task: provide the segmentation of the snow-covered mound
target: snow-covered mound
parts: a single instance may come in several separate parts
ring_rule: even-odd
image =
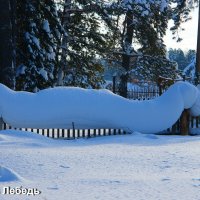
[[[107,90],[96,90],[71,87],[59,87],[43,90],[37,93],[21,92],[17,92],[13,91],[1,84],[0,89],[1,100],[0,101],[0,113],[4,121],[14,127],[33,128],[72,128],[72,124],[74,124],[75,128],[119,128],[131,131],[137,131],[145,133],[159,132],[173,125],[180,116],[183,110],[186,109],[191,108],[191,114],[198,115],[200,114],[200,92],[196,87],[186,82],[178,82],[173,85],[161,96],[153,100],[141,101],[137,101],[129,100],[114,94]]]
[[[0,182],[7,182],[16,181],[20,181],[22,178],[16,173],[12,170],[2,166],[0,166]]]
[[[53,146],[57,144],[57,140],[53,140],[47,137],[43,137],[42,135],[33,133],[34,132],[22,131],[12,130],[8,129],[10,130],[4,130],[0,131],[0,146],[5,146],[12,145],[18,147],[25,147],[29,148],[30,147],[34,148],[34,147],[38,148],[39,147],[45,147],[50,145]]]

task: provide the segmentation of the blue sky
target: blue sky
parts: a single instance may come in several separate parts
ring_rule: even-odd
[[[192,49],[196,50],[197,33],[198,25],[198,9],[196,9],[191,13],[192,19],[193,20],[190,20],[182,26],[185,28],[185,31],[182,31],[180,34],[181,38],[183,38],[183,40],[182,41],[178,43],[174,40],[172,40],[172,36],[173,37],[170,31],[167,31],[167,33],[164,39],[167,46],[167,48],[180,48],[185,51],[189,50],[187,49]],[[169,25],[170,28],[170,24],[172,25],[173,24],[171,22]]]

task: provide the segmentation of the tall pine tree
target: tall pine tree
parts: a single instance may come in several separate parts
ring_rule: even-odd
[[[166,51],[163,39],[167,29],[169,20],[172,19],[174,20],[174,25],[171,29],[176,37],[177,41],[181,41],[178,33],[181,28],[181,24],[185,21],[189,19],[189,12],[192,8],[191,1],[181,0],[148,0],[150,1],[142,0],[117,0],[107,6],[109,10],[113,10],[116,15],[122,22],[120,27],[121,33],[121,44],[119,49],[116,55],[121,55],[122,65],[126,72],[121,76],[121,95],[127,97],[127,84],[129,73],[135,72],[142,75],[146,79],[155,81],[159,75],[162,75],[174,78],[176,77],[176,66],[172,63],[166,58]],[[135,57],[135,60],[130,58]],[[130,63],[134,60],[134,63]]]
[[[16,89],[19,90],[35,91],[49,87],[51,87],[56,84],[58,68],[58,61],[57,52],[60,44],[60,40],[62,29],[57,13],[57,9],[53,0],[17,0],[17,25],[18,29],[17,38],[17,59],[16,82]]]
[[[14,71],[15,63],[15,19],[14,21],[15,13],[15,1],[13,0],[3,0],[1,1],[0,12],[0,62],[0,82],[4,84],[13,89],[14,89],[15,85]]]
[[[108,16],[103,8],[103,2],[92,0],[87,1],[77,0],[65,0],[60,3],[64,3],[61,12],[61,16],[62,20],[67,36],[63,35],[63,41],[61,61],[61,67],[63,70],[61,74],[62,80],[63,81],[59,80],[59,84],[65,85],[69,85],[85,87],[94,88],[99,88],[103,82],[103,67],[99,61],[107,52],[109,48],[110,43],[109,43],[111,36],[109,31],[109,26],[107,26],[107,18]]]

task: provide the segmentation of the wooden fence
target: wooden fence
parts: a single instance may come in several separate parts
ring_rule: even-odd
[[[171,127],[164,131],[158,134],[164,134],[175,135],[173,134],[179,135],[180,133],[180,127],[181,123],[180,122],[180,117],[175,124]],[[198,117],[193,117],[189,116],[187,121],[188,121],[187,127],[188,126],[191,132],[191,129],[200,128],[200,119],[199,115]],[[190,132],[189,135],[194,135],[194,134]]]
[[[128,132],[121,129],[108,129],[104,128],[100,129],[43,129],[23,128],[14,128],[5,123],[3,125],[3,130],[11,129],[16,130],[29,131],[37,134],[56,139],[65,139],[69,140],[81,138],[90,138],[103,136],[122,135],[131,134],[131,132]],[[171,135],[180,133],[180,118],[172,127],[158,134],[167,134]],[[200,128],[200,117],[189,117],[188,122],[189,122],[188,127],[189,125],[190,129],[195,128]]]
[[[42,129],[24,128],[14,128],[5,123],[3,125],[3,130],[11,129],[16,130],[28,131],[42,135],[48,137],[56,139],[69,139],[67,140],[82,138],[89,138],[103,136],[119,135],[130,134],[130,132],[127,132],[121,129],[108,129],[104,128],[100,129]]]
[[[166,90],[161,87],[159,87],[154,83],[149,83],[146,85],[143,83],[137,83],[139,84],[133,87],[127,91],[127,97],[128,99],[137,100],[149,100],[155,98],[159,96]],[[120,91],[118,90],[120,88],[118,88],[114,90],[113,89],[113,93],[120,95]]]
[[[41,129],[25,128],[21,128],[19,129],[13,128],[7,124],[4,123],[2,129],[12,129],[17,130],[30,131],[47,137],[61,139],[67,139],[88,138],[101,136],[120,135],[126,134],[130,134],[130,132],[127,132],[121,129],[109,129],[105,128],[99,129],[74,129],[76,128],[70,129]],[[160,87],[154,86],[152,87],[145,87],[135,88],[131,90],[128,91],[128,97],[129,99],[138,100],[147,100],[155,98],[159,96],[164,90],[161,91]],[[173,134],[179,134],[180,132],[180,118],[172,127],[162,132],[162,133]],[[188,123],[188,127],[191,128],[199,128],[200,126],[200,118],[198,117],[193,117],[189,116]],[[116,93],[118,93],[117,90]]]
[[[130,90],[127,93],[127,97],[128,99],[139,100],[149,100],[155,98],[159,96],[159,88],[155,87],[153,88],[144,88],[136,89],[138,88]]]

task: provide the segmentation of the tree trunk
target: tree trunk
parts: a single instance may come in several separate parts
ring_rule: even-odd
[[[127,11],[125,25],[126,23],[126,32],[124,36],[125,38],[123,42],[123,47],[122,62],[122,66],[125,70],[125,74],[121,74],[123,75],[119,78],[121,78],[120,89],[120,95],[126,98],[127,98],[127,87],[128,77],[128,73],[130,69],[130,56],[132,47],[133,31],[133,13],[131,11]]]
[[[67,32],[68,34],[68,28],[70,20],[70,12],[66,11],[71,9],[71,0],[65,0],[64,8],[63,13],[63,17],[61,21],[62,23],[62,25],[65,30],[65,35],[64,33],[62,37],[61,52],[61,66],[58,73],[58,85],[63,85],[63,81],[64,73],[67,69],[67,55],[68,41],[68,37]]]
[[[200,0],[199,2],[199,12],[198,27],[198,31],[197,40],[197,44],[196,59],[196,84],[200,83]]]
[[[14,17],[15,19],[15,0],[1,0],[0,13],[0,64],[0,82],[4,84],[13,89],[14,89],[14,77],[15,57],[15,35],[14,31],[15,23]]]

